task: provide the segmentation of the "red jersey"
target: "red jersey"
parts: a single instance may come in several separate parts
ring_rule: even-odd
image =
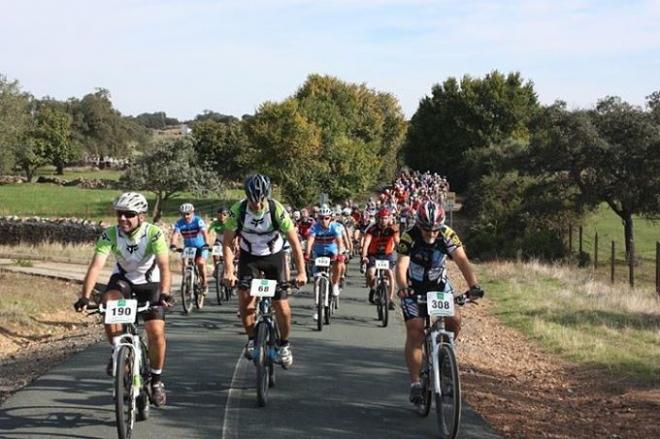
[[[384,229],[382,229],[375,223],[366,230],[366,234],[371,235],[371,240],[366,253],[370,256],[374,256],[380,254],[390,255],[394,250],[395,244],[395,236],[398,232],[398,228],[391,225]]]
[[[312,227],[315,222],[314,218],[309,217],[305,219],[301,219],[298,225],[298,232],[299,234],[302,238],[304,240],[308,239],[311,227]]]

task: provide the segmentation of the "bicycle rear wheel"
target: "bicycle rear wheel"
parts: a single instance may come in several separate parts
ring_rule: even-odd
[[[117,433],[120,439],[128,439],[131,437],[136,415],[136,399],[133,390],[132,379],[133,381],[133,350],[127,346],[121,346],[117,355],[115,375],[115,404]]]
[[[193,305],[193,282],[192,275],[190,271],[186,270],[183,277],[181,289],[182,303],[183,310],[185,314],[190,313]]]
[[[260,407],[264,407],[267,403],[269,386],[269,364],[271,363],[268,349],[269,333],[268,327],[265,322],[261,322],[256,326],[255,349],[253,353],[253,358],[256,358],[256,370],[257,402]]]
[[[422,385],[422,403],[416,406],[417,413],[421,416],[424,417],[428,416],[432,402],[431,364],[430,364],[428,352],[429,352],[428,340],[426,340],[422,347],[422,368],[420,372],[420,382]]]
[[[438,352],[438,362],[440,370],[440,384],[441,394],[435,394],[435,402],[438,425],[443,438],[448,438],[453,439],[457,437],[459,431],[461,414],[461,405],[460,382],[458,367],[453,348],[448,343],[442,343]]]

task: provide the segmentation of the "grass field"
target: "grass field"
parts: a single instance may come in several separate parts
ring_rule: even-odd
[[[493,305],[493,313],[503,321],[519,330],[547,350],[585,367],[608,370],[617,380],[622,379],[631,380],[651,385],[660,385],[660,303],[652,290],[630,289],[594,281],[585,270],[562,266],[553,266],[534,263],[493,262],[477,266],[481,282]]]
[[[62,178],[67,180],[71,180],[79,178],[90,179],[104,179],[117,181],[123,173],[123,171],[111,169],[97,170],[93,170],[86,168],[79,169],[75,168],[65,168],[64,175],[56,175],[54,166],[47,166],[39,169],[36,173],[37,176],[49,176]]]
[[[25,183],[0,186],[0,215],[34,216],[51,217],[75,217],[98,221],[103,220],[112,224],[115,220],[111,206],[112,200],[122,191],[116,190],[84,189],[73,187],[65,187],[49,184]],[[241,198],[242,190],[228,190],[219,198],[201,199],[193,197],[191,193],[182,193],[167,201],[164,208],[165,216],[165,221],[171,221],[178,217],[178,206],[185,201],[192,202],[202,215],[213,216],[217,207],[222,204],[227,205]],[[144,193],[152,207],[156,197],[151,193]]]

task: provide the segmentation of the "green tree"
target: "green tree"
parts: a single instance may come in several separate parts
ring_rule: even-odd
[[[45,159],[55,166],[57,175],[63,175],[64,167],[78,156],[78,152],[73,143],[71,126],[72,122],[72,117],[59,105],[50,101],[42,101],[38,106],[36,114],[34,127],[32,131],[31,136],[38,148],[42,153]]]
[[[28,93],[22,92],[18,81],[9,81],[5,75],[0,74],[0,174],[9,173],[15,164],[16,158],[15,154],[21,143],[26,138],[26,132],[30,127],[31,113],[30,115],[31,103],[31,97]]]
[[[226,179],[239,180],[243,177],[244,170],[249,168],[253,162],[254,152],[248,141],[242,122],[232,121],[225,123],[210,119],[194,122],[192,129],[193,146],[197,153],[201,163],[221,176]]]
[[[165,141],[151,149],[136,160],[127,170],[120,180],[124,187],[128,189],[143,191],[150,191],[156,195],[156,201],[152,209],[154,222],[159,221],[162,216],[163,202],[177,194],[183,191],[190,191],[200,194],[207,194],[220,188],[220,182],[216,175],[203,169],[198,165],[199,161],[190,141],[183,139]]]
[[[511,73],[505,76],[496,70],[481,79],[476,79],[466,75],[460,82],[451,76],[441,84],[433,85],[431,96],[424,97],[411,120],[403,152],[406,164],[416,169],[426,169],[447,175],[454,188],[460,191],[466,189],[470,181],[477,181],[485,172],[479,163],[469,160],[469,151],[501,143],[507,139],[526,140],[530,137],[528,127],[530,119],[539,107],[532,81],[525,82],[519,73]]]

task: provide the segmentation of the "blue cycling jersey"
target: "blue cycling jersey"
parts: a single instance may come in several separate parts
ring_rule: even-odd
[[[337,255],[338,249],[337,240],[343,236],[343,226],[336,222],[331,222],[327,228],[323,227],[320,222],[316,222],[310,229],[310,235],[315,237],[313,249],[314,256],[332,256]]]
[[[201,247],[206,244],[202,231],[206,229],[206,226],[203,220],[198,216],[194,216],[189,223],[183,218],[179,219],[174,225],[174,232],[180,232],[183,238],[185,247]]]

